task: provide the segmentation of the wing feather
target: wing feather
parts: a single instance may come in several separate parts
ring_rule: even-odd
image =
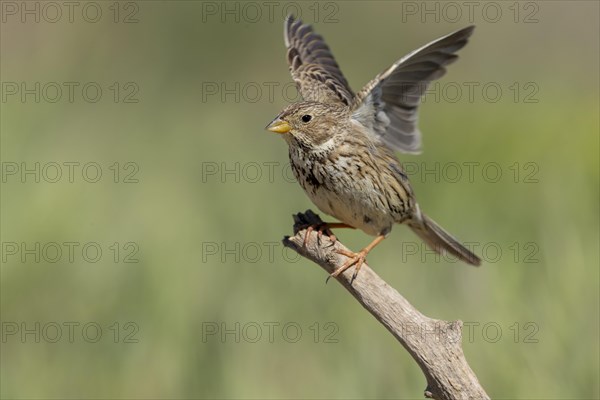
[[[459,57],[454,53],[465,46],[475,27],[469,26],[431,42],[403,57],[367,84],[354,98],[351,106],[354,118],[374,132],[386,145],[393,149],[408,153],[419,153],[421,146],[421,134],[417,127],[418,115],[418,107],[422,97],[431,81],[438,79],[446,73],[446,66],[455,61]]]
[[[322,36],[314,32],[310,25],[304,24],[300,21],[289,15],[284,24],[284,36],[285,44],[288,50],[287,57],[290,68],[290,72],[297,85],[298,89],[304,100],[326,103],[342,103],[349,106],[354,96],[333,55]]]

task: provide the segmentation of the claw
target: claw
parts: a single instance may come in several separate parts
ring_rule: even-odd
[[[316,229],[317,229],[319,244],[324,231],[332,243],[333,246],[337,240],[337,239],[330,229],[331,224],[323,222],[315,225],[310,225],[306,228],[306,232],[304,238],[303,247],[306,247],[309,235]]]
[[[355,270],[353,274],[351,280],[351,284],[357,276],[359,271],[366,260],[366,256],[368,252],[364,250],[364,249],[357,253],[352,252],[345,250],[339,249],[335,251],[340,254],[344,255],[350,259],[343,264],[343,265],[330,274],[326,281],[326,282],[332,277],[336,278],[342,273],[354,265],[356,265]]]
[[[383,235],[379,235],[366,247],[357,253],[353,252],[343,249],[337,249],[334,251],[347,257],[349,259],[341,267],[337,268],[334,272],[330,274],[325,283],[332,277],[337,277],[346,270],[352,266],[356,264],[355,270],[350,281],[350,285],[355,280],[362,266],[366,261],[366,257],[368,253],[382,241],[386,237]]]
[[[304,247],[306,247],[308,238],[310,234],[314,229],[314,227],[315,226],[311,225],[307,227],[306,232],[304,237],[303,246]]]

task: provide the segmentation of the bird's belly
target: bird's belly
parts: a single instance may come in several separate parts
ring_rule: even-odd
[[[334,192],[323,186],[316,188],[302,185],[309,198],[321,211],[334,217],[342,222],[361,230],[370,235],[387,234],[391,229],[394,220],[388,213],[376,208],[364,193],[353,193],[350,191],[340,194]]]
[[[290,149],[290,161],[295,177],[313,203],[322,211],[353,227],[361,230],[370,235],[388,234],[393,224],[401,219],[395,209],[391,209],[391,204],[383,190],[385,186],[383,182],[378,181],[378,175],[374,173],[370,175],[358,173],[352,170],[353,166],[358,165],[358,161],[352,157],[338,157],[335,164],[326,158],[320,159],[314,159],[295,149]]]

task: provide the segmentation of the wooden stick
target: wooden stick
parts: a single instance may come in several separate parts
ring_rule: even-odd
[[[427,382],[427,387],[424,393],[425,397],[441,400],[460,399],[490,399],[466,361],[461,345],[462,337],[462,321],[445,321],[430,318],[422,314],[401,295],[384,281],[365,263],[362,267],[357,278],[351,283],[352,267],[336,278],[379,322],[385,326],[411,355],[423,371]],[[319,236],[317,231],[311,231],[305,243],[306,228],[311,225],[316,225],[323,222],[311,209],[294,216],[294,236],[283,238],[284,245],[294,250],[302,256],[314,262],[330,273],[347,260],[346,256],[336,253],[336,249],[349,250],[338,241],[333,242],[325,235]]]

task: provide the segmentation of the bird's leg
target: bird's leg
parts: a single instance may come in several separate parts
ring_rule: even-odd
[[[331,277],[337,277],[346,270],[352,266],[356,264],[355,270],[352,276],[351,283],[356,278],[359,271],[366,259],[367,254],[382,241],[386,238],[384,235],[379,235],[367,246],[357,253],[345,250],[340,249],[335,252],[342,254],[350,259],[328,276],[326,283]]]
[[[331,231],[331,229],[346,228],[355,229],[355,228],[347,224],[339,222],[335,222],[329,223],[323,222],[315,225],[311,225],[307,227],[303,243],[303,246],[306,247],[307,241],[310,234],[313,230],[317,229],[318,233],[318,239],[320,240],[324,232],[325,232],[333,244],[337,240],[335,236]]]

